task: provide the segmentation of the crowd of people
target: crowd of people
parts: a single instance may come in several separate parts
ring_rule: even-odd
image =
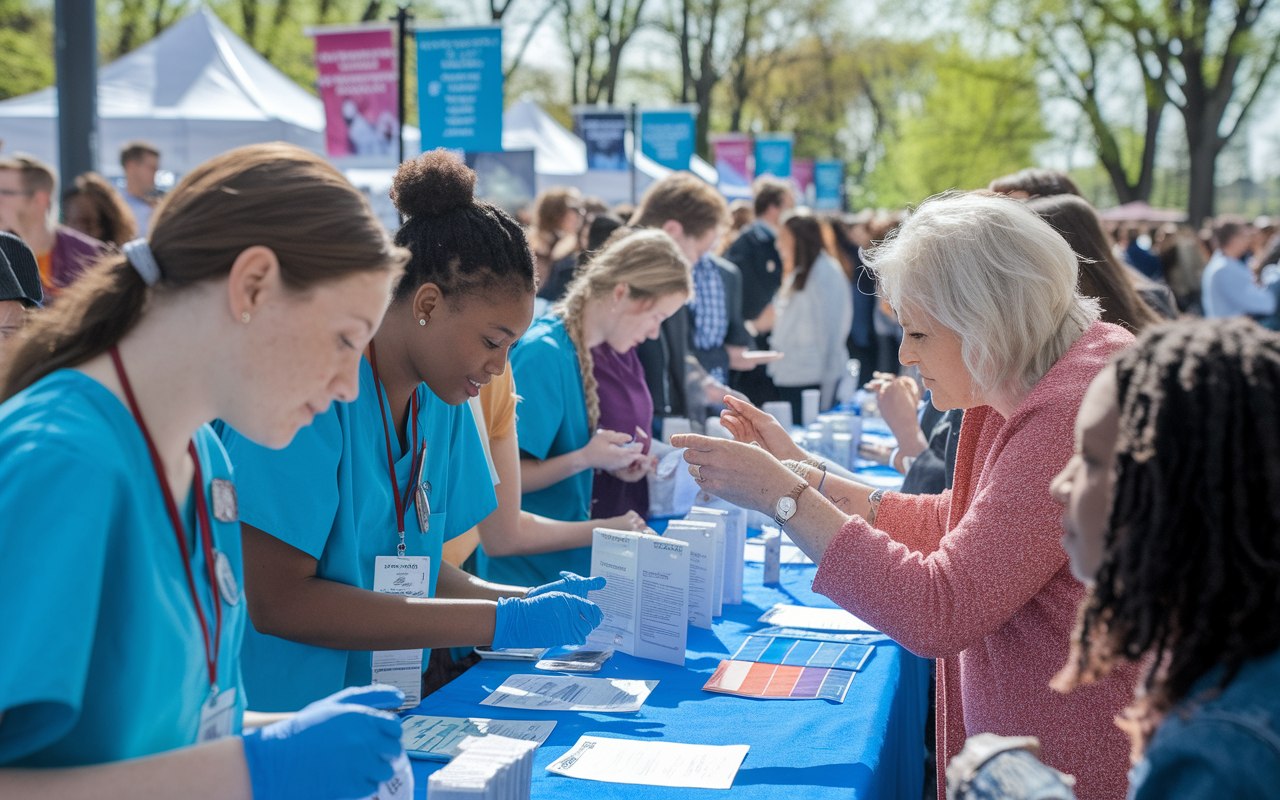
[[[1280,430],[1274,408],[1280,377],[1280,237],[1272,221],[1216,220],[1204,236],[1181,228],[1111,229],[1065,175],[1034,169],[926,200],[911,212],[820,215],[798,205],[790,182],[762,176],[749,203],[732,203],[691,172],[655,181],[634,206],[611,206],[565,186],[543,192],[523,222],[475,196],[476,175],[450,152],[431,152],[400,165],[391,192],[405,223],[389,236],[360,192],[324,159],[289,144],[249,145],[210,160],[157,197],[157,149],[133,142],[121,149],[124,191],[96,174],[78,175],[61,197],[53,169],[25,155],[0,158],[0,545],[0,592],[23,610],[1,618],[0,698],[0,793],[7,797],[172,797],[337,798],[367,796],[392,775],[400,738],[394,710],[414,704],[476,662],[472,647],[527,648],[582,644],[603,616],[588,596],[592,528],[645,529],[657,441],[670,440],[704,491],[774,517],[818,566],[813,587],[920,656],[937,659],[937,783],[963,797],[1264,797],[1280,792],[1280,724],[1265,689],[1279,667]],[[860,450],[904,474],[902,492],[871,488],[845,467],[805,451],[764,403],[837,405],[866,385],[898,446]],[[49,543],[74,564],[50,570]]]

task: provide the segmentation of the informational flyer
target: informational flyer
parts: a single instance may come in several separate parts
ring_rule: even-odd
[[[689,547],[688,623],[709,630],[712,626],[714,605],[712,595],[718,582],[716,578],[717,562],[717,526],[709,522],[682,520],[672,520],[663,534],[664,538],[685,542]]]
[[[676,664],[684,664],[688,625],[688,600],[690,572],[689,545],[682,541],[644,533],[597,528],[593,534],[591,575],[607,577],[605,588],[589,592],[588,597],[599,606],[604,615],[603,623],[587,638],[587,645],[601,649],[611,649],[638,657],[654,659]]]
[[[481,701],[482,705],[543,711],[556,711],[617,712],[622,713],[638,711],[659,681],[653,680],[603,679],[573,676],[518,674],[510,676],[489,696]]]
[[[547,767],[547,771],[565,776],[602,782],[687,788],[730,789],[737,773],[749,750],[749,745],[717,746],[582,736],[570,751]]]
[[[410,715],[402,718],[402,743],[408,756],[416,759],[445,762],[456,756],[458,744],[468,737],[497,736],[534,742],[540,745],[546,740],[556,726],[556,721],[520,720],[503,720]]]
[[[875,628],[852,614],[842,609],[827,609],[785,604],[776,604],[757,619],[759,623],[770,625],[831,631],[866,631],[875,632]]]

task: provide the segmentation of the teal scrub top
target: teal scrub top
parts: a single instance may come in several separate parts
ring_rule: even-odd
[[[317,577],[372,591],[376,557],[396,555],[398,537],[382,416],[371,366],[361,359],[359,397],[351,403],[335,403],[299,433],[288,447],[277,451],[253,444],[222,422],[217,426],[237,471],[241,520],[318,559]],[[451,406],[438,399],[425,384],[418,387],[418,434],[426,443],[426,477],[432,487],[429,531],[421,534],[415,505],[405,505],[406,556],[430,556],[430,590],[434,597],[443,542],[467,531],[497,508],[494,488],[472,413],[466,404]],[[348,686],[366,685],[372,681],[371,654],[311,646],[260,633],[250,625],[246,633],[242,658],[249,704],[256,711],[293,711]],[[396,431],[391,430],[391,444],[400,491],[409,486],[413,448],[402,452]],[[381,401],[390,424],[392,413],[385,397]],[[428,664],[430,650],[423,650],[423,668]]]
[[[590,439],[582,376],[576,349],[560,317],[548,316],[536,321],[512,350],[511,359],[514,380],[522,399],[517,422],[517,437],[521,451],[542,460],[572,452],[586,446]],[[481,546],[477,551],[477,571],[482,578],[499,583],[534,587],[558,579],[561,569],[588,576],[590,570],[590,547],[525,556],[488,557]],[[590,519],[593,470],[587,469],[541,490],[522,495],[522,509],[553,519],[568,521],[584,521]]]
[[[209,580],[202,546],[197,544],[194,492],[189,491],[183,511],[188,554],[181,553],[146,444],[129,410],[106,387],[79,371],[63,370],[50,374],[0,405],[0,521],[0,656],[0,765],[19,767],[64,767],[111,762],[150,755],[195,744],[202,707],[210,695],[205,643],[181,559],[188,557],[200,601],[212,635],[216,602],[223,606],[217,681],[221,689],[236,688],[235,733],[245,707],[239,656],[246,618],[244,600],[229,606]],[[206,425],[195,434],[216,549],[228,557],[238,585],[242,585],[239,523],[219,521],[213,514],[212,480],[233,478],[230,463],[214,431]]]

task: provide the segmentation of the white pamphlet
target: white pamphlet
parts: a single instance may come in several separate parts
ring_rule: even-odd
[[[457,745],[468,736],[477,737],[494,736],[531,741],[541,745],[548,737],[556,725],[556,721],[522,720],[501,720],[410,715],[402,718],[402,743],[408,755],[412,758],[435,761],[447,761],[457,754]]]
[[[610,738],[595,736],[582,736],[570,751],[547,767],[547,771],[569,777],[613,783],[690,788],[730,789],[738,771],[749,750],[749,745],[713,746]]]
[[[605,588],[589,592],[588,597],[599,606],[604,615],[603,623],[587,638],[587,646],[615,650],[642,658],[649,658],[683,665],[687,638],[690,565],[689,546],[681,541],[644,533],[597,528],[593,533],[591,577],[602,576],[608,578]]]
[[[712,617],[720,617],[723,613],[723,604],[726,564],[727,511],[720,509],[695,506],[686,517],[687,520],[694,521],[710,522],[716,525],[716,569],[714,574],[715,584],[712,595]]]
[[[726,518],[726,549],[723,602],[727,604],[742,604],[745,561],[745,551],[748,527],[746,510],[735,506],[728,510]]]
[[[777,604],[758,618],[758,622],[781,627],[789,627],[816,630],[845,631],[863,631],[876,632],[875,628],[843,609],[828,609],[782,604]]]
[[[430,597],[431,558],[424,556],[379,556],[375,558],[374,592],[413,597]],[[393,685],[405,694],[405,702],[402,708],[411,708],[420,704],[423,667],[423,652],[420,648],[407,650],[373,651],[371,661],[373,682]]]
[[[712,628],[712,595],[716,582],[716,525],[709,522],[685,520],[672,520],[664,533],[665,538],[684,542],[689,545],[688,623],[706,629]]]
[[[638,711],[657,684],[656,680],[631,680],[533,674],[516,674],[508,677],[501,686],[481,702],[481,705],[550,711],[627,712]]]

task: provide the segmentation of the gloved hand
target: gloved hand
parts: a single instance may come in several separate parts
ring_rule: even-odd
[[[554,591],[534,597],[499,599],[497,608],[494,639],[492,645],[493,649],[548,647],[566,645],[580,645],[585,643],[587,635],[603,621],[603,613],[594,602],[564,592]]]
[[[529,598],[552,592],[562,592],[586,599],[588,591],[602,589],[606,584],[606,577],[600,576],[585,578],[569,571],[560,571],[561,580],[550,583],[530,589],[524,597]]]
[[[400,721],[394,713],[375,709],[397,709],[404,701],[403,692],[391,686],[377,684],[363,687],[351,687],[307,706],[293,717],[244,734],[243,745],[255,800],[306,800],[364,798],[376,793],[379,785],[394,775],[392,763],[402,752]]]

